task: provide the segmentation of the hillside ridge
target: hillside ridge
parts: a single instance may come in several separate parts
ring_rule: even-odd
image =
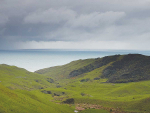
[[[36,73],[48,75],[49,72],[49,75],[54,77],[54,78],[58,77],[60,73],[53,75],[54,72],[58,72],[59,71],[63,73],[64,78],[70,78],[77,77],[84,74],[91,72],[103,66],[106,66],[103,70],[99,77],[102,78],[106,78],[108,79],[107,82],[115,83],[119,83],[134,82],[144,80],[149,80],[150,78],[150,70],[149,72],[150,64],[150,56],[146,56],[139,54],[129,54],[125,55],[120,55],[106,56],[102,58],[99,58],[91,59],[89,64],[88,59],[79,61],[75,61],[73,62],[78,62],[78,64],[82,62],[83,63],[84,61],[85,65],[82,65],[75,67],[77,68],[72,67],[76,65],[76,64],[72,66],[70,62],[70,65],[70,67],[64,68],[62,67],[66,67],[68,64],[62,66],[49,68],[45,69],[45,72],[44,69],[36,71]],[[111,65],[107,66],[106,65],[110,64],[111,62]],[[66,72],[68,73],[65,73]]]

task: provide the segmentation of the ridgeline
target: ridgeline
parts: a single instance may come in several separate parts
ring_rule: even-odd
[[[105,82],[112,83],[118,83],[135,82],[145,80],[149,80],[150,78],[150,57],[139,54],[130,54],[126,55],[120,55],[108,56],[101,58],[92,59],[82,60],[75,61],[70,63],[63,66],[54,67],[40,70],[36,71],[36,73],[47,75],[49,75],[53,77],[58,79],[60,78],[76,78],[80,76],[84,75],[90,72],[94,71],[99,68],[104,67],[105,67],[99,74],[99,76],[97,76],[97,80],[99,78],[104,78],[109,79]],[[64,76],[62,77],[60,75],[60,74]]]

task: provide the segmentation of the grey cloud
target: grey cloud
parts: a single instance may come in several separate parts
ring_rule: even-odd
[[[8,17],[2,14],[0,16],[0,25],[2,25],[8,22]]]
[[[31,23],[35,24],[39,23],[43,23],[48,24],[46,23],[55,24],[59,24],[61,22],[67,21],[74,18],[76,15],[77,14],[73,11],[69,9],[64,8],[56,9],[50,8],[50,9],[42,11],[37,11],[32,13],[25,17],[24,21],[27,23]]]
[[[114,12],[110,11],[110,12],[101,13],[97,12],[89,13],[91,14],[86,14],[82,15],[74,16],[75,18],[69,20],[65,25],[58,29],[53,32],[49,32],[45,33],[45,36],[51,38],[49,39],[53,39],[55,38],[59,40],[72,40],[77,41],[82,40],[95,39],[99,38],[102,40],[103,40],[107,38],[101,39],[103,36],[102,37],[103,32],[107,31],[107,33],[109,32],[107,26],[111,27],[111,25],[116,24],[114,23],[125,16],[125,13],[123,12]]]
[[[90,28],[97,27],[101,27],[102,25],[106,26],[104,25],[114,24],[114,22],[125,16],[125,13],[123,12],[117,12],[110,11],[102,13],[98,12],[94,12],[89,14],[85,14],[79,15],[80,16],[70,21],[69,24],[74,27],[86,27]]]
[[[149,32],[150,30],[150,0],[125,0],[127,1],[121,0],[83,0],[44,0],[27,0],[23,1],[17,0],[0,0],[0,38],[1,48],[19,48],[22,43],[33,42],[33,41],[37,42],[48,41],[70,41],[74,42],[87,41],[105,41],[109,43],[108,41],[112,41],[121,42],[132,43],[134,42],[139,44],[141,37],[143,42],[150,42]],[[16,43],[21,43],[18,47]],[[39,43],[37,45],[41,46]],[[9,45],[8,47],[5,45]]]

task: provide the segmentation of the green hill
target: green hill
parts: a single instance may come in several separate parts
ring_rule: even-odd
[[[82,60],[74,62],[72,62],[69,64],[62,66],[44,69],[36,71],[36,73],[38,73],[51,76],[52,77],[57,78],[55,77],[62,78],[70,78],[77,77],[81,75],[84,75],[91,72],[96,70],[97,69],[101,70],[102,66],[104,68],[97,78],[106,78],[108,79],[107,82],[115,83],[132,82],[144,80],[149,80],[150,78],[150,69],[149,71],[150,65],[150,57],[138,54],[129,54],[127,55],[121,55],[107,56],[102,58],[92,59],[91,59],[89,63],[89,60]]]
[[[47,113],[51,112],[56,113],[72,113],[74,109],[65,105],[58,105],[50,101],[51,100],[53,99],[51,95],[46,95],[39,90],[49,87],[53,87],[53,85],[51,86],[51,83],[47,81],[47,77],[37,74],[29,72],[27,70],[13,66],[3,64],[1,65],[0,66],[0,113]]]
[[[56,79],[60,79],[67,78],[69,77],[69,73],[75,70],[77,70],[85,66],[89,65],[95,61],[95,59],[85,59],[87,60],[82,60],[72,61],[71,63],[61,66],[57,66],[43,69],[35,71],[35,73],[43,74],[49,76],[50,76]]]
[[[149,78],[150,74],[149,68],[150,64],[150,57],[138,54],[129,54],[127,55],[119,55],[109,56],[101,58],[80,60],[74,61],[62,66],[57,66],[39,70],[34,73],[28,72],[27,70],[13,66],[6,65],[4,64],[0,65],[0,113],[26,112],[31,113],[46,113],[50,112],[55,113],[73,113],[75,109],[83,113],[114,113],[150,113],[150,82]]]
[[[46,77],[39,74],[33,73],[30,72],[24,69],[16,67],[17,66],[10,66],[5,64],[1,64],[0,67],[0,83],[7,87],[11,89],[23,89],[27,90],[40,89],[47,87],[49,84],[49,83],[46,79]]]
[[[109,78],[110,79],[106,82],[132,82],[144,80],[149,80],[150,78],[150,58],[149,56],[145,56],[138,54],[128,54],[130,55],[126,55],[120,60],[116,61],[110,66],[104,69],[103,73],[103,77]]]
[[[150,94],[149,90],[150,86],[149,78],[150,74],[149,70],[150,62],[150,57],[138,54],[130,54],[126,55],[121,55],[107,56],[102,58],[90,59],[74,61],[68,64],[61,66],[44,69],[36,71],[36,73],[40,73],[44,75],[44,76],[48,76],[54,79],[55,83],[58,83],[60,87],[56,89],[43,89],[46,91],[56,92],[57,96],[53,100],[63,102],[68,102],[67,98],[74,99],[75,106],[79,106],[86,109],[91,108],[88,106],[100,105],[102,109],[109,111],[120,112],[138,112],[149,113],[150,111],[149,102]],[[64,94],[60,93],[64,92]]]
[[[71,108],[64,105],[60,106],[56,104],[49,101],[49,99],[51,99],[52,98],[37,91],[31,91],[33,92],[18,90],[14,91],[7,88],[0,84],[0,113],[47,113],[51,112],[56,113],[71,113],[74,111]]]

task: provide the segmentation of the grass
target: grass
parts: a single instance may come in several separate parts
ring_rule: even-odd
[[[68,90],[72,90],[76,92],[76,93],[78,92],[79,93],[71,97],[75,98],[77,104],[78,103],[84,103],[99,104],[105,107],[110,107],[119,108],[126,111],[142,111],[139,109],[147,109],[146,111],[150,112],[148,105],[143,101],[149,99],[150,96],[149,87],[150,82],[148,81],[137,82],[133,83],[129,83],[125,84],[125,83],[116,84],[106,83],[102,83],[99,81],[95,82],[88,82],[80,84],[77,83],[79,82],[74,83],[74,87],[67,86]],[[82,93],[86,94],[83,96],[80,94]],[[143,106],[138,106],[141,105]],[[72,84],[73,86],[73,83]]]
[[[74,70],[76,70],[85,66],[94,62],[96,60],[94,59],[85,59],[87,60],[82,60],[72,61],[72,62],[65,65],[61,66],[52,67],[36,71],[36,73],[43,74],[47,76],[51,76],[52,77],[56,80],[58,80],[62,79],[67,78],[70,72]]]
[[[110,113],[108,111],[100,109],[89,109],[85,110],[78,113]]]
[[[47,80],[46,78],[48,77],[38,74],[29,72],[24,69],[15,67],[16,66],[0,65],[0,81],[1,81],[0,83],[7,87],[9,87],[11,89],[19,89],[32,90],[36,89],[45,88],[49,86],[50,84]],[[52,83],[51,86],[52,88]]]
[[[18,90],[13,90],[13,91],[7,88],[0,84],[0,107],[0,112],[5,113],[23,113],[47,113],[51,112],[56,113],[72,113],[73,111],[74,110],[70,107],[65,105],[61,105],[61,106],[49,101],[50,99],[51,101],[52,97],[48,95],[42,93],[38,91],[34,91]]]
[[[109,109],[111,108],[118,109],[118,107],[121,111],[138,112],[150,112],[149,106],[150,90],[149,91],[150,82],[148,81],[137,82],[131,83],[120,83],[116,84],[108,83],[104,83],[102,82],[107,80],[101,80],[103,79],[96,81],[80,82],[80,77],[79,80],[71,80],[66,86],[58,88],[51,88],[45,89],[56,93],[66,92],[65,93],[65,95],[61,95],[56,98],[56,97],[52,100],[56,101],[61,100],[60,102],[61,102],[68,98],[74,98],[76,104],[80,104],[84,103],[89,104],[95,104],[102,105],[105,109],[105,107]],[[61,99],[62,97],[62,101]]]
[[[40,89],[46,88],[49,87],[54,87],[54,85],[48,82],[45,76],[33,73],[31,73],[23,69],[15,67],[16,66],[0,65],[0,108],[0,112],[5,113],[47,113],[51,112],[56,113],[69,113],[73,112],[73,108],[70,107],[66,105],[58,105],[50,101],[51,99],[52,101],[52,97],[51,95],[47,95],[41,92]]]
[[[93,62],[95,59],[90,59],[88,60],[80,60],[72,62],[63,66],[59,66],[44,70],[38,71],[42,74],[33,73],[29,72],[24,69],[18,68],[14,66],[0,65],[0,112],[13,113],[19,112],[26,113],[46,113],[50,112],[55,113],[72,113],[75,109],[75,104],[85,104],[98,105],[102,106],[102,109],[88,109],[81,112],[82,113],[108,113],[111,109],[130,112],[149,113],[150,111],[150,81],[146,81],[125,83],[106,83],[107,79],[101,78],[102,72],[106,67],[111,65],[112,62],[106,65],[96,69],[90,72],[82,74],[77,77],[69,79],[68,75],[72,70],[81,68]],[[62,104],[67,98],[74,98],[74,105],[68,104]],[[47,78],[51,78],[55,81],[53,83],[47,82]],[[44,91],[50,91],[51,94],[44,93]],[[86,81],[80,81],[83,79],[89,79]],[[95,80],[96,77],[101,79]],[[122,60],[122,57],[118,58]]]

